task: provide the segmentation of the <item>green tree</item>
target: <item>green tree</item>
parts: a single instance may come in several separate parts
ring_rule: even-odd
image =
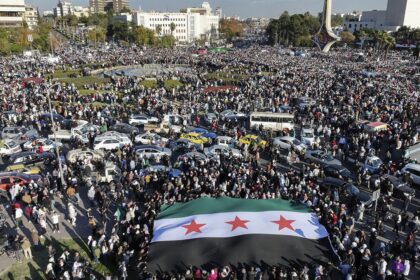
[[[350,44],[354,42],[356,38],[352,33],[347,31],[342,31],[340,35],[342,42],[347,43],[345,44]]]
[[[171,35],[165,35],[159,38],[159,46],[163,48],[171,48],[175,45],[176,39]]]
[[[222,19],[220,22],[220,33],[225,34],[226,38],[230,40],[234,37],[241,37],[244,31],[244,26],[240,21],[233,19]]]
[[[331,18],[331,25],[332,27],[341,26],[343,25],[343,17],[342,17],[338,15],[333,15]]]
[[[173,32],[174,32],[176,28],[176,24],[173,22],[171,22],[170,26],[171,34],[173,37]]]
[[[159,25],[156,25],[155,30],[156,30],[156,34],[159,36],[160,36],[162,31],[162,27],[159,23]]]
[[[7,37],[0,37],[0,54],[5,55],[11,54],[10,53],[11,49],[11,45]]]
[[[138,26],[133,28],[133,35],[135,43],[140,46],[155,45],[156,41],[155,33],[153,30],[146,28],[142,26]]]
[[[95,43],[95,47],[98,42],[105,42],[106,37],[106,33],[104,29],[100,27],[97,27],[90,30],[89,31],[87,35],[87,39],[90,41]]]

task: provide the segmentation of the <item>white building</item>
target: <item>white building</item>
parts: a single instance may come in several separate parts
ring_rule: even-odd
[[[79,18],[82,17],[89,17],[90,13],[90,9],[89,7],[75,6],[73,8],[73,15],[74,15]]]
[[[72,3],[68,2],[64,0],[59,0],[59,1],[56,8],[54,8],[54,17],[63,17],[70,14],[70,15],[74,14],[74,9]]]
[[[134,13],[133,18],[133,22],[138,26],[142,26],[154,30],[162,29],[158,35],[158,36],[169,35],[173,35],[178,41],[183,42],[190,43],[198,39],[208,39],[212,36],[217,36],[219,25],[219,16],[213,14],[209,3],[205,2],[198,8],[191,8],[183,9],[179,12],[175,13],[149,12],[144,12],[142,11]],[[176,29],[170,30],[174,23]]]
[[[23,22],[23,18],[25,13],[25,4],[24,0],[0,0],[0,27],[17,27],[22,26]]]
[[[343,24],[344,28],[352,32],[365,28],[389,31],[395,31],[402,26],[408,26],[414,28],[420,28],[420,0],[388,0],[387,10],[383,10],[363,11],[360,19],[345,20]]]
[[[27,24],[29,29],[32,29],[38,25],[38,13],[37,9],[31,6],[26,5],[25,7],[24,20]]]

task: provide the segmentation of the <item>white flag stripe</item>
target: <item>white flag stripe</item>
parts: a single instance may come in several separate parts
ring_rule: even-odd
[[[320,224],[315,214],[285,211],[267,211],[265,212],[232,212],[209,214],[203,214],[178,218],[161,219],[155,220],[152,242],[186,240],[200,238],[223,238],[242,235],[253,234],[287,235],[311,239],[318,239],[329,236],[326,229]],[[291,225],[295,231],[285,227],[279,230],[279,225],[271,221],[279,221],[281,215],[285,220],[294,220]],[[232,225],[225,222],[234,221],[236,216],[241,220],[249,220],[246,224],[247,228],[238,227],[232,231]],[[206,224],[199,228],[202,233],[194,232],[187,234],[187,228],[182,226],[190,225],[193,220],[198,224]]]

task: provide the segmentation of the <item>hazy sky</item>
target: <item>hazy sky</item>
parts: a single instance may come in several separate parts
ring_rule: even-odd
[[[278,17],[282,12],[286,10],[290,13],[302,13],[308,11],[314,14],[320,12],[323,6],[323,0],[207,0],[213,8],[218,6],[222,7],[223,14],[229,16],[252,17]],[[177,11],[181,8],[199,6],[204,1],[200,0],[130,0],[131,7],[138,8],[140,4],[142,9],[147,11],[151,10],[162,11]],[[387,0],[333,0],[333,12],[350,12],[354,10],[386,10]],[[42,11],[49,10],[56,6],[58,0],[26,0],[26,3],[36,6]],[[76,5],[88,6],[89,0],[67,0]]]

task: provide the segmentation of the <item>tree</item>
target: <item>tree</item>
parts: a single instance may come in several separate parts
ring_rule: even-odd
[[[162,31],[162,27],[159,23],[159,25],[155,25],[157,26],[155,27],[157,35],[160,36]]]
[[[176,39],[171,35],[163,35],[159,40],[159,46],[163,48],[170,48],[174,46],[176,41]]]
[[[100,27],[96,27],[88,31],[87,38],[88,40],[94,42],[96,47],[97,42],[105,42],[106,37],[106,33],[104,29]]]
[[[346,31],[342,31],[340,35],[342,42],[347,43],[345,44],[350,44],[355,41],[356,37],[350,32]]]
[[[242,35],[244,30],[244,26],[240,21],[233,19],[222,19],[220,22],[220,30],[219,28],[220,33],[225,34],[226,38],[230,40],[234,37],[238,37]]]
[[[173,37],[173,32],[174,32],[176,28],[176,24],[173,22],[171,22],[170,26],[171,34]]]
[[[140,46],[155,45],[156,43],[156,39],[154,30],[148,29],[142,26],[138,26],[133,28],[133,35],[135,43]]]
[[[332,27],[341,26],[343,25],[343,17],[342,17],[339,15],[333,15],[331,18],[331,25]]]

